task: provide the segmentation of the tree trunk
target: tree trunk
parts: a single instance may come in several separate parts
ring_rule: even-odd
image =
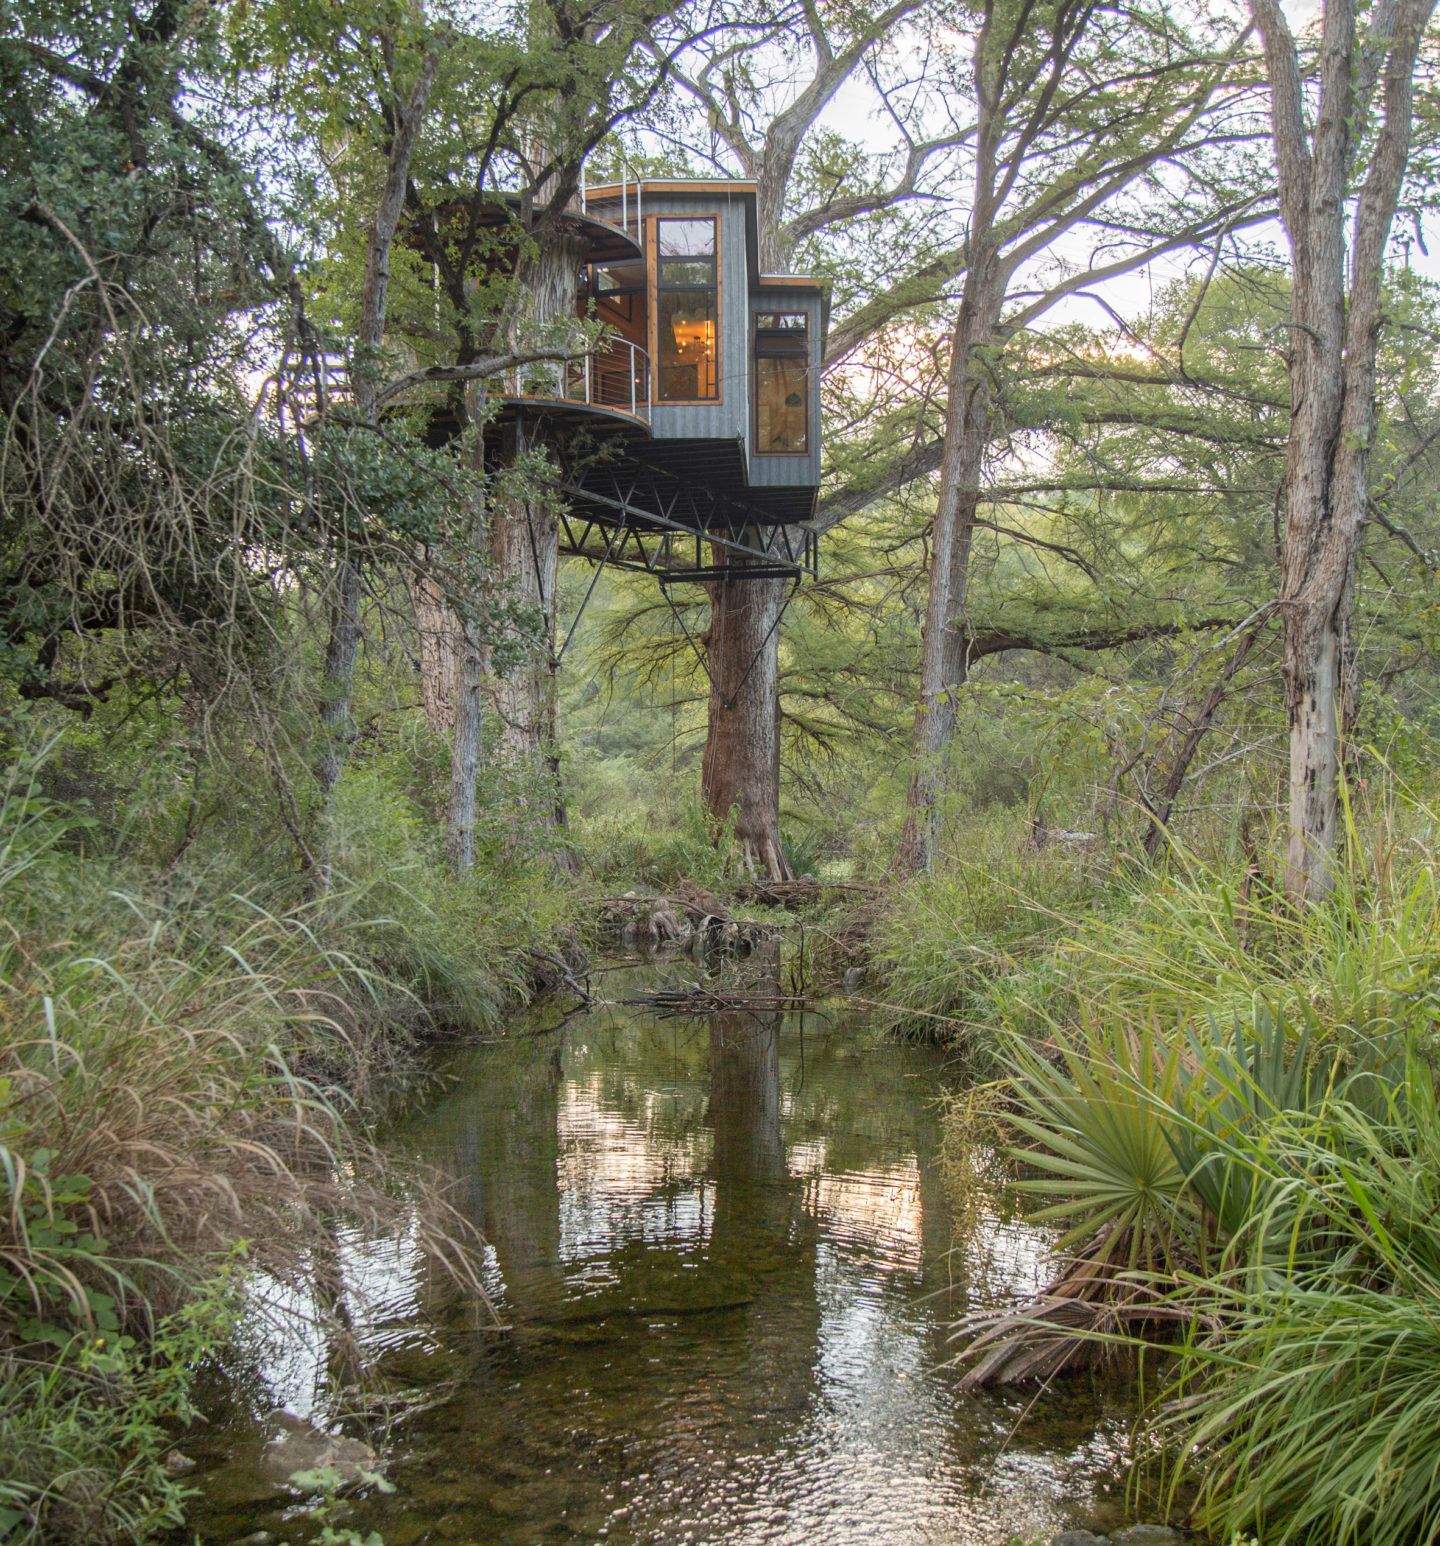
[[[418,668],[424,712],[431,729],[437,735],[448,736],[454,728],[464,646],[462,626],[439,581],[423,568],[409,572],[407,577],[416,627]]]
[[[758,876],[782,881],[793,878],[783,852],[779,828],[780,724],[777,641],[787,582],[782,579],[720,580],[709,585],[711,613],[705,644],[711,683],[708,704],[707,736],[702,767],[702,799],[718,832],[733,815],[735,840],[746,868]]]
[[[558,526],[544,501],[527,502],[524,498],[495,489],[488,549],[495,581],[505,588],[496,594],[506,606],[521,609],[539,622],[539,634],[524,641],[520,660],[490,672],[486,691],[497,719],[498,748],[505,761],[514,768],[534,771],[541,768],[555,731],[552,660],[555,619],[555,590],[558,568]]]
[[[317,776],[322,791],[327,797],[338,781],[354,735],[350,712],[351,692],[359,645],[362,581],[358,563],[348,555],[338,559],[332,579],[332,595],[324,673],[325,688],[320,709],[322,744]]]
[[[403,206],[411,161],[438,66],[439,54],[433,49],[425,53],[407,102],[393,102],[394,122],[381,196],[370,224],[360,297],[360,318],[351,377],[355,416],[361,425],[373,427],[378,423],[378,373],[387,312],[391,251]],[[316,777],[326,800],[338,781],[353,735],[349,711],[361,628],[361,575],[357,560],[347,552],[340,556],[336,568],[320,715],[323,744]],[[321,881],[329,883],[328,866]]]
[[[710,620],[706,633],[706,662],[710,680],[701,786],[702,803],[718,837],[734,813],[734,838],[744,867],[761,879],[786,880],[794,878],[784,855],[780,829],[780,772],[779,621],[788,583],[784,579],[763,579],[709,584]],[[759,233],[758,259],[762,272],[782,272],[789,255],[781,241],[783,196],[790,164],[783,154],[763,167],[758,186]]]
[[[453,873],[464,875],[474,867],[478,780],[484,712],[483,692],[486,662],[484,602],[485,565],[481,557],[486,551],[488,535],[484,474],[484,387],[472,382],[465,391],[470,440],[468,454],[478,473],[461,536],[461,570],[475,574],[461,617],[442,601],[442,624],[453,644],[453,668],[449,675],[450,696],[446,707],[451,721],[451,775],[446,817],[446,856]]]
[[[523,443],[518,434],[501,457],[509,466],[492,486],[489,549],[497,597],[539,619],[538,636],[523,641],[520,660],[500,670],[489,651],[486,690],[496,717],[500,754],[516,775],[520,791],[543,790],[537,807],[548,825],[564,826],[558,766],[554,645],[558,567],[558,520],[550,496],[532,497],[513,485],[524,480],[524,470],[515,466],[517,456],[542,448],[545,442]],[[585,247],[579,234],[562,222],[520,279],[527,297],[522,323],[528,330],[577,316],[577,278]],[[525,384],[527,396],[564,395],[566,363],[534,365]]]
[[[1285,890],[1296,903],[1322,898],[1333,888],[1344,733],[1356,696],[1347,654],[1355,568],[1368,515],[1368,454],[1376,429],[1375,382],[1385,252],[1409,155],[1416,57],[1435,0],[1398,0],[1391,15],[1372,14],[1363,26],[1351,0],[1328,0],[1321,25],[1320,86],[1311,128],[1306,125],[1307,100],[1299,53],[1278,0],[1251,0],[1263,41],[1269,83],[1281,215],[1293,255],[1291,374],[1292,419],[1285,476],[1285,524],[1281,554],[1282,668],[1289,724],[1289,838]],[[1347,252],[1347,209],[1365,121],[1378,83],[1384,112],[1355,205]]]
[[[1005,284],[997,256],[980,254],[969,272],[952,341],[949,393],[939,496],[933,524],[930,574],[922,641],[921,690],[912,736],[913,771],[906,804],[906,817],[893,867],[902,875],[928,869],[934,861],[941,801],[945,792],[958,712],[958,693],[969,675],[971,631],[966,618],[970,561],[985,453],[990,439],[992,391],[989,369],[980,352],[996,341]]]

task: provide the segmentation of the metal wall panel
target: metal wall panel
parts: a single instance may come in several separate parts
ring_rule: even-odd
[[[817,292],[783,287],[758,292],[751,285],[752,257],[749,253],[745,197],[716,189],[694,194],[647,194],[643,206],[648,227],[653,216],[714,214],[717,218],[720,243],[720,402],[716,404],[654,405],[651,422],[656,439],[732,440],[743,446],[747,480],[756,488],[814,488],[820,481],[820,415],[821,299]],[[810,320],[810,452],[805,455],[753,455],[753,376],[751,355],[755,312],[775,308],[805,312]],[[647,250],[647,269],[653,274],[657,257]]]
[[[755,453],[751,447],[753,427],[746,423],[747,476],[754,487],[815,487],[820,483],[820,410],[821,306],[819,293],[778,288],[752,293],[747,326],[753,329],[753,314],[763,310],[803,311],[809,319],[809,453],[803,456]]]
[[[656,404],[651,421],[656,438],[748,439],[746,427],[749,421],[748,331],[750,324],[744,200],[717,190],[691,196],[647,195],[644,205],[647,224],[651,216],[715,214],[720,244],[719,285],[720,298],[719,371],[721,401],[717,404],[673,405]],[[656,255],[649,252],[646,264],[653,273]]]

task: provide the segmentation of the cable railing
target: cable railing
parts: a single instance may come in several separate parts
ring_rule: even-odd
[[[617,337],[595,353],[576,360],[556,363],[534,363],[506,373],[492,385],[492,391],[501,396],[546,398],[627,412],[648,422],[650,416],[649,355],[641,346]]]
[[[581,213],[621,228],[638,242],[642,240],[643,224],[643,183],[623,164],[617,178],[608,180],[601,185],[607,190],[602,198],[596,198],[588,187],[586,169],[582,163],[579,196]]]

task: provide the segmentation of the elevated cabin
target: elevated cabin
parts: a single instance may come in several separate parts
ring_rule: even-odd
[[[610,343],[590,357],[564,366],[527,367],[495,384],[507,414],[558,450],[568,514],[562,523],[563,550],[676,579],[708,579],[725,572],[795,576],[815,569],[815,539],[809,528],[820,480],[820,372],[829,307],[824,283],[811,277],[760,272],[755,184],[741,181],[655,179],[588,188],[573,221],[585,251],[578,293],[579,315],[600,319],[614,332]]]

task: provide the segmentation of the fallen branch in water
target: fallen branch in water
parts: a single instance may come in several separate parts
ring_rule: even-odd
[[[742,1011],[757,1012],[783,1012],[805,1007],[809,1000],[808,995],[793,993],[752,993],[741,991],[727,991],[698,984],[689,984],[678,987],[660,989],[620,1001],[623,1005],[660,1011],[664,1014],[699,1014]]]
[[[839,892],[868,897],[878,894],[879,888],[868,883],[844,881],[825,882],[804,878],[790,881],[754,881],[737,886],[737,895],[746,900],[769,906],[791,909],[810,902],[817,902],[823,894]]]
[[[968,1365],[959,1382],[962,1390],[1041,1381],[1087,1368],[1109,1352],[1134,1349],[1139,1341],[1159,1342],[1193,1316],[1193,1310],[1166,1298],[1154,1281],[1142,1273],[1128,1271],[1105,1254],[1114,1234],[1106,1231],[1089,1250],[1070,1259],[1051,1283],[1020,1305],[981,1310],[963,1318],[952,1330],[952,1339],[971,1339],[957,1361]]]

